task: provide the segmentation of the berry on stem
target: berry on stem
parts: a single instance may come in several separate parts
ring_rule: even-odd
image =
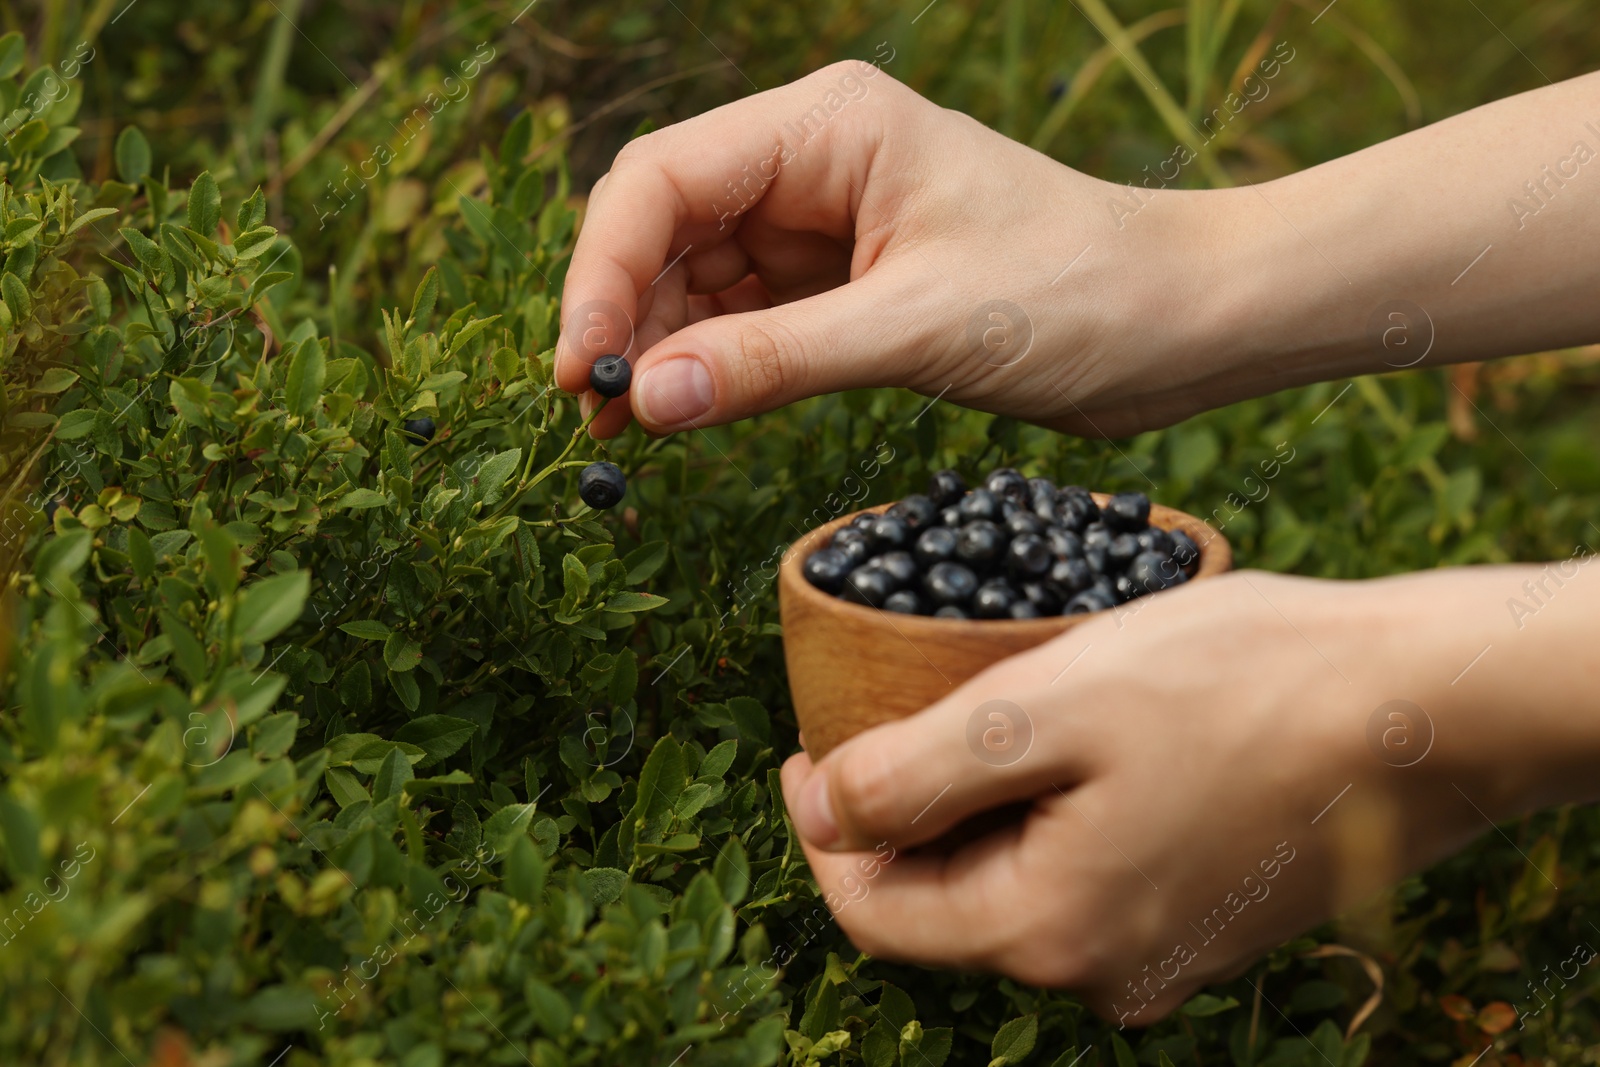
[[[430,442],[436,431],[436,425],[434,419],[427,417],[420,417],[412,419],[405,420],[402,425],[403,432],[412,443],[421,445]]]
[[[626,479],[622,471],[614,464],[604,461],[597,461],[586,466],[579,474],[579,495],[586,505],[599,510],[609,509],[621,501],[626,491]]]
[[[598,358],[592,366],[589,380],[591,388],[602,397],[611,398],[620,397],[629,390],[632,377],[632,366],[624,356],[613,354],[607,354]]]

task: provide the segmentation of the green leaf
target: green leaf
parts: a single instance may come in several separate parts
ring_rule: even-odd
[[[368,488],[359,488],[346,493],[334,506],[335,510],[360,509],[383,506],[388,503],[388,498],[383,494]]]
[[[266,216],[266,199],[262,189],[258,186],[253,194],[242,203],[236,215],[235,224],[236,230],[240,235],[260,227]]]
[[[589,580],[587,568],[575,555],[569,554],[563,558],[563,582],[565,598],[574,606],[586,597],[589,590]]]
[[[48,539],[35,558],[34,570],[57,595],[62,595],[54,586],[76,574],[88,560],[93,544],[93,535],[88,529],[76,529]]]
[[[686,784],[681,745],[669,734],[658,741],[647,758],[639,776],[637,798],[634,810],[635,816],[648,818],[671,809]]]
[[[440,714],[433,714],[414,719],[401,727],[395,734],[395,740],[415,744],[427,753],[427,758],[418,766],[427,766],[451,756],[470,740],[478,728],[475,722]]]
[[[148,589],[153,584],[157,563],[150,539],[136,527],[129,527],[128,532],[129,555],[136,575],[144,588]]]
[[[130,227],[123,227],[117,231],[127,244],[141,264],[150,271],[160,274],[170,273],[172,269],[170,259],[161,247],[141,232]]]
[[[409,318],[414,325],[425,326],[433,311],[437,300],[439,288],[439,278],[437,266],[429,266],[415,292]]]
[[[613,902],[620,898],[628,880],[626,872],[616,868],[594,867],[583,872],[583,880],[590,903],[597,907]]]
[[[710,750],[702,761],[698,773],[700,777],[722,778],[731,766],[737,754],[737,740],[730,738],[719,743]]]
[[[136,186],[150,173],[151,161],[151,151],[147,140],[137,127],[130,125],[122,130],[115,143],[115,160],[119,176],[124,183]]]
[[[0,37],[0,80],[10,80],[22,69],[26,56],[25,42],[21,33],[10,32]]]
[[[374,620],[356,620],[339,625],[341,631],[356,637],[368,640],[385,640],[392,634],[392,630],[384,623]]]
[[[649,611],[669,603],[668,598],[640,592],[624,591],[613,596],[604,604],[604,610],[625,613]]]
[[[79,374],[62,367],[50,367],[31,388],[31,392],[39,394],[50,395],[58,394],[65,391],[79,381]]]
[[[0,832],[3,832],[7,861],[7,869],[13,882],[33,878],[39,873],[42,863],[40,847],[40,824],[36,814],[17,800],[8,792],[0,792]]]
[[[326,373],[326,358],[320,340],[314,337],[298,345],[292,358],[285,385],[285,396],[288,409],[292,414],[304,417],[312,413],[320,401]]]
[[[237,543],[223,528],[207,521],[200,527],[199,536],[207,567],[207,574],[213,580],[220,596],[231,596],[237,588],[239,576],[239,556]]]
[[[1201,1018],[1219,1014],[1238,1006],[1239,1002],[1233,997],[1220,997],[1202,992],[1184,1003],[1180,1009],[1181,1013],[1190,1017]]]
[[[343,768],[330,766],[324,773],[324,779],[332,796],[342,809],[359,802],[370,802],[371,798],[354,773]]]
[[[91,225],[101,219],[119,214],[119,209],[113,208],[94,208],[79,215],[68,227],[67,232],[70,236],[86,225]]]
[[[234,619],[236,637],[244,643],[263,643],[278,635],[298,618],[308,596],[310,585],[310,572],[298,570],[291,573],[270,577],[246,587],[240,597]]]
[[[745,849],[737,837],[730,837],[727,843],[720,849],[713,867],[713,877],[725,901],[730,905],[737,905],[745,899],[750,889],[750,867]]]
[[[389,671],[387,675],[393,688],[408,711],[415,711],[420,705],[421,691],[413,671]]]
[[[1029,1014],[1009,1021],[1001,1026],[991,1044],[991,1057],[988,1067],[1012,1067],[1022,1062],[1033,1050],[1038,1034],[1038,1014]]]
[[[27,288],[15,274],[7,271],[0,278],[0,293],[10,313],[13,324],[22,323],[31,317],[33,308],[32,300]]]
[[[263,759],[276,759],[286,754],[292,745],[300,724],[300,716],[294,712],[280,712],[267,717],[254,727],[250,750],[256,756]]]
[[[524,108],[507,128],[502,138],[499,149],[499,159],[501,166],[509,170],[517,169],[529,152],[532,142],[534,126],[534,117],[532,111]]]
[[[573,1012],[567,998],[539,979],[530,977],[524,985],[523,991],[535,1022],[546,1035],[553,1039],[564,1039],[572,1024]]]
[[[422,646],[420,641],[413,637],[400,633],[393,633],[385,641],[383,652],[385,662],[391,671],[401,673],[413,670],[420,664],[422,656]]]
[[[448,786],[471,784],[474,779],[464,771],[456,769],[444,775],[413,779],[405,784],[405,793],[419,795],[430,793],[445,793]]]
[[[190,190],[187,211],[190,228],[199,234],[209,236],[215,231],[221,219],[221,195],[215,180],[208,169],[197,177]]]
[[[533,819],[535,812],[535,804],[509,804],[495,812],[482,826],[483,841],[497,851],[509,847],[510,843],[507,838],[513,835],[525,834]]]
[[[623,562],[627,570],[627,582],[631,585],[637,585],[655,576],[666,562],[669,554],[669,544],[665,541],[653,541],[640,546],[623,558]]]
[[[399,794],[405,783],[414,777],[411,764],[406,755],[400,748],[396,747],[384,759],[379,767],[372,784],[372,793],[374,801],[379,802]]]
[[[483,463],[475,476],[478,483],[479,498],[487,504],[497,501],[500,496],[499,490],[516,471],[522,459],[523,453],[522,448],[514,448],[507,451],[499,452]]]

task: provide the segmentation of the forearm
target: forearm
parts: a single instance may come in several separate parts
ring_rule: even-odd
[[[1376,672],[1347,672],[1381,678],[1386,693],[1372,692],[1372,713],[1390,699],[1411,700],[1425,713],[1422,722],[1384,721],[1378,734],[1368,734],[1368,748],[1421,791],[1452,795],[1458,788],[1485,816],[1500,820],[1553,804],[1600,800],[1600,604],[1600,567],[1588,547],[1579,547],[1570,558],[1548,564],[1450,569],[1340,586],[1340,597],[1350,612],[1337,610],[1322,623],[1326,633],[1362,634],[1348,639],[1381,661]],[[1379,739],[1391,726],[1400,727],[1386,748]]]
[[[1309,382],[1406,366],[1485,359],[1600,340],[1600,112],[1600,74],[1592,74],[1490,104],[1277,181],[1218,192],[1156,194],[1149,213],[1164,232],[1191,235],[1168,270],[1195,276],[1169,278],[1163,288],[1184,294],[1183,306],[1168,296],[1180,349],[1170,357],[1174,371],[1153,383],[1142,399],[1170,422],[1169,408],[1196,410]]]

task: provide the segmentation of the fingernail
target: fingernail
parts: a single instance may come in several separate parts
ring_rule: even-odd
[[[815,845],[826,847],[831,845],[839,839],[839,832],[832,810],[826,773],[814,773],[802,789],[798,810],[794,814],[795,822],[803,837]]]
[[[648,421],[662,427],[690,424],[711,409],[714,399],[713,384],[709,371],[699,359],[691,356],[678,356],[645,369],[633,386],[633,401]]]

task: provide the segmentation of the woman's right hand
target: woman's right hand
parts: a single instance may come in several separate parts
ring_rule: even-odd
[[[1170,191],[1140,202],[1127,189],[1084,176],[955,112],[934,105],[868,63],[846,62],[634,140],[595,187],[566,281],[555,377],[562,389],[583,393],[594,358],[624,349],[636,368],[632,390],[595,419],[595,436],[614,436],[633,418],[657,434],[731,422],[819,393],[892,385],[1083,435],[1119,435],[1174,421],[1204,406],[1185,385],[1203,375],[1191,341],[1206,315],[1218,253],[1229,244],[1228,193]]]

